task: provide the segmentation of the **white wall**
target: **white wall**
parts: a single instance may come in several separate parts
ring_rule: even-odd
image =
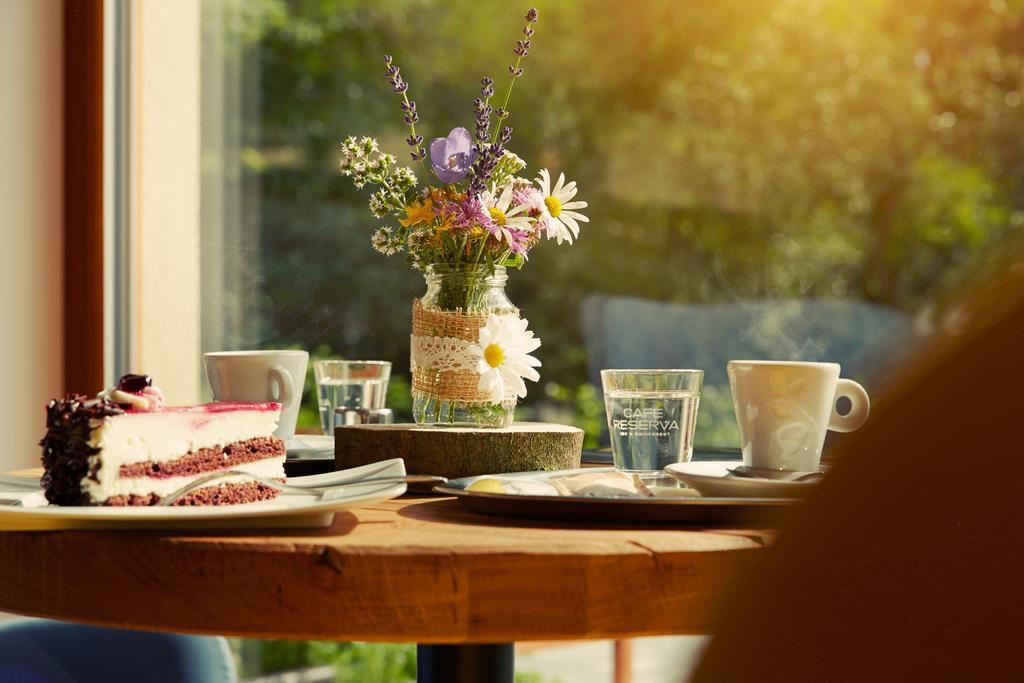
[[[61,0],[0,0],[0,203],[0,443],[0,471],[38,466],[41,452],[37,444],[44,431],[44,404],[63,391],[62,324],[62,11]]]
[[[133,133],[132,176],[134,256],[137,260],[132,311],[133,345],[131,356],[132,371],[151,375],[173,406],[198,402],[201,392],[200,271],[200,0],[141,0],[132,5],[132,116]]]

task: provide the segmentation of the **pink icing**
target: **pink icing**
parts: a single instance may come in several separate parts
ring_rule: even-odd
[[[155,411],[147,411],[150,412],[201,413],[199,414],[232,412],[241,411],[276,412],[282,410],[282,404],[277,402],[248,403],[240,402],[213,402],[209,403],[189,406],[167,406]],[[148,412],[143,410],[128,410],[127,413],[143,413]]]
[[[164,409],[169,411],[190,412],[202,412],[215,413],[235,411],[256,411],[267,412],[278,411],[282,409],[282,404],[277,402],[248,403],[242,402],[213,402],[194,406],[168,407]]]

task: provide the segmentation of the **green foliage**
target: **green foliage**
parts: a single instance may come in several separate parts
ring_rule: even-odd
[[[697,432],[701,437],[699,444],[717,446],[739,445],[739,437],[738,428],[733,408],[731,391],[728,385],[704,384],[702,391],[698,415]]]
[[[243,653],[242,678],[319,666],[331,666],[335,671],[335,680],[339,683],[403,683],[416,681],[416,650],[413,644],[341,643],[316,641],[268,641],[235,641],[235,649],[253,649],[257,654],[254,665],[247,665]]]
[[[243,678],[327,665],[334,668],[336,683],[413,683],[416,679],[416,645],[410,644],[355,643],[279,641],[263,640],[231,640],[235,652],[242,651],[240,674]],[[559,683],[559,679],[546,678],[537,673],[519,672],[515,676],[516,683]],[[245,651],[256,652],[255,660],[247,661]]]
[[[605,428],[605,408],[601,390],[588,382],[574,387],[568,387],[553,381],[544,382],[545,400],[536,402],[516,413],[523,419],[569,424],[583,429],[585,433],[584,448],[596,448],[600,445],[599,436]]]
[[[532,672],[517,672],[515,675],[515,683],[560,683],[561,679],[557,678],[553,679],[545,677],[538,673]]]
[[[324,642],[310,643],[310,663],[316,665],[332,665],[335,669],[335,682],[342,683],[413,683],[416,678],[416,646],[412,644],[399,644],[349,643],[343,644]]]

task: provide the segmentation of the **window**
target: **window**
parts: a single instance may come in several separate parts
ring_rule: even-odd
[[[662,358],[708,371],[697,442],[732,445],[736,437],[723,365],[731,353],[814,360],[838,358],[875,393],[884,392],[885,369],[943,321],[943,303],[1024,226],[1021,5],[1003,2],[862,3],[840,0],[682,4],[669,0],[629,3],[582,0],[543,4],[535,44],[511,104],[512,148],[536,169],[565,170],[578,182],[591,219],[575,247],[540,246],[522,272],[512,272],[508,291],[544,342],[542,379],[518,414],[576,422],[597,434],[604,416],[594,385],[596,362],[650,363]],[[396,363],[391,403],[405,410],[410,301],[423,291],[422,280],[400,260],[373,253],[368,237],[377,226],[361,196],[336,171],[338,141],[347,134],[378,136],[388,151],[406,157],[400,113],[383,75],[383,55],[390,52],[403,69],[428,139],[472,122],[471,103],[483,74],[501,80],[518,28],[519,10],[498,2],[242,2],[219,0],[201,4],[202,348],[304,347],[314,354],[388,359]],[[315,425],[315,406],[303,418]]]

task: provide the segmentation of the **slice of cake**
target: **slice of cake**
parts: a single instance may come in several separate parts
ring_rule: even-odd
[[[222,470],[237,470],[284,482],[285,447],[282,440],[273,436],[281,411],[280,403],[214,403],[183,407],[164,407],[163,397],[147,375],[125,375],[116,387],[92,399],[77,395],[51,401],[47,407],[47,432],[42,441],[44,474],[42,484],[49,502],[60,505],[149,505],[203,475]],[[215,480],[181,499],[174,505],[218,505],[244,503],[277,497],[277,490],[240,475]]]

